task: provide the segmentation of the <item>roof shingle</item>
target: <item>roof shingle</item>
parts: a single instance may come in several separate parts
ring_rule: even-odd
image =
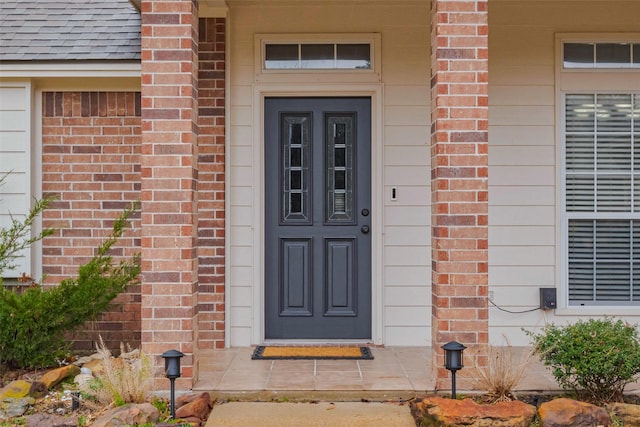
[[[24,0],[20,1],[2,0],[0,4],[0,61],[118,60],[139,60],[141,44],[140,34],[141,20],[139,12],[126,0]]]

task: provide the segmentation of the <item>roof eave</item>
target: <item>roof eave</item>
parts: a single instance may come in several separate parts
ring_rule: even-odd
[[[0,76],[8,78],[22,77],[22,78],[45,77],[141,77],[141,65],[140,61],[31,61],[0,61]]]

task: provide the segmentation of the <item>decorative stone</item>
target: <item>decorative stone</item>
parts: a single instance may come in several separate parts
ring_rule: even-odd
[[[177,418],[182,418],[186,419],[195,418],[202,420],[207,418],[211,410],[211,402],[210,395],[206,392],[200,394],[197,398],[190,402],[180,407],[176,410],[175,414]]]
[[[610,413],[619,419],[626,426],[640,426],[640,405],[629,404],[623,403],[614,403],[607,406]]]
[[[92,375],[92,372],[90,368],[85,367],[81,367],[80,372],[81,374],[88,375]]]
[[[176,400],[176,407],[180,407],[195,400],[199,398],[204,397],[203,394],[209,394],[205,392],[201,393],[193,393],[183,394],[177,397]],[[210,395],[209,397],[209,402],[210,400]]]
[[[598,426],[609,427],[612,423],[609,415],[605,409],[592,404],[571,399],[565,398],[558,398],[542,404],[538,410],[539,415],[542,421],[543,427],[591,427]]]
[[[78,423],[78,419],[75,417],[62,417],[54,415],[46,414],[34,414],[26,417],[25,424],[26,427],[77,427]]]
[[[93,375],[87,374],[80,374],[75,376],[74,381],[81,389],[86,389],[89,382],[93,380],[94,379]]]
[[[83,368],[87,368],[91,370],[93,374],[100,374],[104,372],[104,367],[102,359],[92,359],[83,365]]]
[[[83,366],[87,364],[91,363],[96,360],[100,361],[101,359],[102,361],[102,356],[98,353],[94,353],[93,355],[80,357],[80,358],[73,363],[78,366]]]
[[[445,427],[466,426],[517,427],[528,427],[533,420],[536,411],[535,407],[519,401],[503,402],[487,405],[478,404],[471,399],[457,400],[435,396],[426,398],[412,405],[412,411],[421,424],[420,425]]]
[[[8,384],[0,390],[0,400],[8,398],[21,398],[29,396],[29,391],[32,385],[28,382],[23,380],[15,380]]]
[[[34,404],[35,400],[30,397],[25,397],[21,398],[8,398],[0,401],[0,420],[8,420],[8,419],[21,416],[25,413],[29,406]]]
[[[39,399],[47,395],[48,394],[48,390],[46,386],[46,385],[41,382],[37,381],[36,381],[31,384],[31,386],[29,392],[29,396],[35,398],[35,399]]]
[[[149,403],[144,403],[140,404],[129,404],[111,409],[91,424],[92,427],[123,427],[133,425],[141,425],[147,423],[153,423],[157,421],[160,415],[157,409]]]
[[[62,367],[51,370],[45,373],[40,380],[41,382],[45,384],[48,389],[50,389],[69,377],[77,375],[80,373],[80,368],[75,365],[68,365]]]

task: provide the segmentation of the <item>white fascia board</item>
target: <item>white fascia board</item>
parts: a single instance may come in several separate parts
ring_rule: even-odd
[[[23,61],[25,62],[12,62],[0,63],[0,77],[5,78],[13,78],[17,77],[24,78],[49,77],[133,77],[139,78],[141,75],[141,65],[140,61],[122,62],[41,62]]]

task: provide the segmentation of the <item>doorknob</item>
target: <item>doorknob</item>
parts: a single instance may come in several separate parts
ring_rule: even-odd
[[[364,234],[368,234],[370,230],[369,226],[365,225],[361,227],[361,232]]]

